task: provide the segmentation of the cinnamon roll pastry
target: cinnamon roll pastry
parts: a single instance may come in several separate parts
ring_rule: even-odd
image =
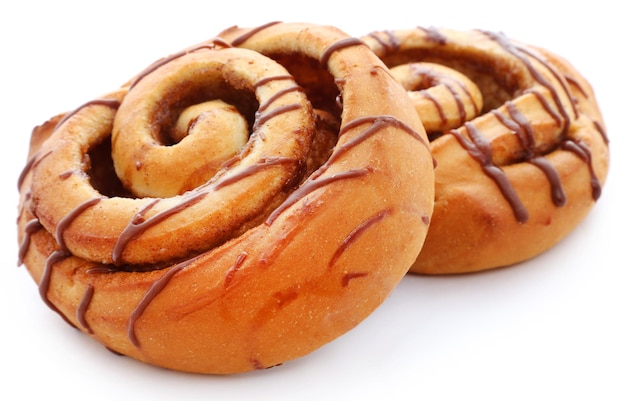
[[[335,28],[306,24],[274,23],[254,29],[233,28],[219,36],[157,61],[117,89],[53,118],[33,130],[28,161],[19,180],[20,202],[18,225],[19,263],[25,265],[39,288],[42,299],[66,321],[113,351],[160,367],[187,372],[227,374],[271,367],[308,354],[356,326],[382,303],[406,273],[425,239],[434,199],[434,170],[427,137],[404,89],[390,75],[385,65],[360,41]]]
[[[390,69],[391,73],[406,89],[427,130],[433,155],[436,161],[435,207],[431,224],[423,249],[409,271],[416,273],[437,274],[472,272],[515,264],[538,255],[556,244],[576,227],[598,200],[608,172],[609,150],[603,119],[590,84],[569,62],[547,50],[513,40],[502,34],[475,30],[466,32],[443,29],[420,29],[372,32],[363,39]]]

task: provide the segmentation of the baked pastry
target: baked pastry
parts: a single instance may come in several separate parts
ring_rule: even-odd
[[[24,264],[36,282],[43,300],[69,323],[114,351],[160,367],[189,372],[224,374],[267,368],[306,355],[356,326],[386,299],[414,261],[424,240],[433,208],[434,188],[433,163],[425,132],[403,89],[390,75],[386,67],[362,42],[331,26],[273,23],[254,29],[231,28],[220,36],[155,62],[120,88],[55,117],[33,129],[29,157],[19,181],[20,203],[18,223],[20,264]],[[294,66],[307,68],[304,76]]]
[[[362,38],[390,69],[395,78],[411,93],[412,100],[427,130],[436,164],[435,210],[425,244],[411,270],[415,273],[436,274],[472,272],[514,264],[533,257],[555,245],[576,227],[594,205],[600,194],[608,172],[609,152],[604,123],[591,86],[571,64],[549,51],[513,40],[500,33],[417,28],[404,30],[374,32]]]

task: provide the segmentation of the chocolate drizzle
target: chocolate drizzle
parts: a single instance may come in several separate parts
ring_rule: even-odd
[[[310,179],[289,195],[289,196],[285,201],[272,212],[266,220],[265,224],[270,225],[277,219],[280,214],[309,194],[317,190],[337,181],[361,177],[371,172],[369,168],[362,168],[360,169],[353,169],[334,174],[320,179]]]
[[[56,228],[56,233],[55,238],[57,243],[61,250],[66,252],[68,251],[64,240],[63,235],[66,229],[71,225],[73,221],[81,215],[84,211],[93,206],[101,201],[101,198],[93,198],[84,202],[77,207],[69,213],[62,219],[57,223]]]
[[[138,74],[130,85],[129,90],[136,86],[136,85],[148,75],[155,71],[164,65],[172,61],[191,53],[204,49],[213,50],[219,47],[223,48],[232,47],[227,42],[220,38],[215,38],[207,43],[200,44],[189,49],[184,50],[159,60],[155,62]]]
[[[560,144],[562,149],[567,150],[575,154],[584,161],[585,161],[588,167],[591,179],[591,188],[592,196],[594,200],[598,200],[600,198],[602,190],[602,186],[593,168],[591,153],[587,146],[580,142],[569,139]]]
[[[76,318],[79,324],[89,333],[94,333],[86,320],[85,315],[93,296],[94,292],[94,288],[92,285],[88,285],[86,289],[78,307],[76,311]]]
[[[87,107],[91,106],[95,106],[99,105],[108,107],[114,110],[117,110],[121,104],[120,101],[113,99],[94,99],[80,106],[71,112],[67,113],[57,124],[55,130],[81,110]]]
[[[523,159],[533,164],[542,170],[550,182],[553,203],[557,206],[561,206],[565,205],[567,199],[562,186],[561,180],[555,167],[542,155],[535,152],[535,139],[531,122],[527,120],[523,113],[519,111],[513,102],[507,102],[505,106],[511,117],[510,119],[498,110],[492,111],[500,121],[504,125],[516,133],[524,152]]]
[[[57,263],[71,256],[71,254],[63,251],[58,250],[52,252],[47,258],[45,264],[44,270],[38,286],[40,296],[46,305],[51,309],[56,312],[60,315],[67,320],[57,307],[50,301],[47,294],[50,286],[51,278],[53,270],[53,266]]]
[[[29,248],[32,234],[43,228],[40,222],[37,218],[34,218],[24,225],[24,236],[21,243],[19,247],[18,262],[18,266],[22,265],[26,254]]]
[[[473,123],[468,122],[465,124],[469,137],[468,139],[457,129],[451,130],[450,132],[475,160],[479,162],[484,172],[496,183],[500,190],[511,206],[517,220],[522,223],[527,222],[529,217],[528,212],[520,200],[516,192],[502,169],[494,164],[490,144]]]
[[[232,46],[236,47],[241,45],[251,37],[265,29],[280,23],[280,21],[273,21],[262,25],[261,25],[255,28],[249,30],[246,34],[242,35],[235,39],[231,42]]]
[[[176,274],[181,271],[194,262],[198,258],[192,258],[170,267],[167,270],[159,279],[155,280],[136,306],[131,314],[127,323],[127,333],[131,342],[135,347],[140,348],[140,343],[135,332],[135,326],[137,321],[154,299],[167,285],[173,277]]]
[[[329,268],[332,268],[339,259],[344,252],[349,248],[369,229],[381,221],[385,218],[391,213],[391,209],[385,209],[368,218],[347,235],[345,239],[341,243],[335,252],[329,264]]]
[[[328,47],[323,53],[320,57],[319,61],[322,68],[326,68],[329,60],[333,53],[349,47],[360,45],[364,45],[363,40],[356,38],[346,38],[336,42]]]

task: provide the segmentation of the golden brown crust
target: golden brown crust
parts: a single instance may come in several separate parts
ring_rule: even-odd
[[[233,28],[214,39],[157,62],[121,88],[35,129],[30,160],[20,181],[21,205],[19,221],[20,258],[39,286],[41,297],[70,323],[114,351],[159,366],[182,371],[223,374],[270,367],[307,354],[353,328],[379,306],[406,273],[424,241],[433,206],[434,176],[432,159],[425,134],[404,90],[392,79],[386,67],[365,46],[335,28],[304,24],[269,24],[254,30]],[[201,91],[208,86],[221,99],[238,107],[252,132],[248,141],[232,160],[200,186],[190,189],[159,188],[160,181],[151,176],[142,178],[139,190],[130,185],[149,161],[136,151],[153,146],[178,119],[168,113],[171,106],[207,100]],[[215,72],[214,80],[196,87],[194,64]],[[113,148],[113,158],[130,156],[115,166],[122,176],[117,182],[107,150]],[[147,127],[134,120],[132,111],[149,126],[162,128],[134,137]],[[160,94],[156,112],[149,93]],[[269,81],[259,71],[271,71]],[[266,56],[278,56],[279,64]],[[188,116],[181,124],[190,126]]]
[[[431,147],[436,163],[435,211],[424,247],[411,269],[414,273],[437,274],[470,272],[510,265],[530,258],[552,247],[577,226],[598,199],[608,171],[609,153],[603,120],[590,85],[569,63],[548,51],[514,41],[501,34],[478,31],[467,32],[444,29],[415,29],[371,33],[363,39],[390,68],[413,63],[424,62],[440,64],[464,74],[480,88],[484,107],[477,117],[470,117],[474,105],[461,102],[448,108],[441,99],[431,97],[431,101],[441,108],[418,109],[421,119],[456,120],[460,110],[468,117],[453,128],[446,126],[430,130]],[[450,89],[451,94],[459,95],[458,89]]]

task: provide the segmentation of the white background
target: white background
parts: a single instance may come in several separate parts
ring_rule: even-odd
[[[484,1],[383,1],[364,3],[331,1],[205,1],[136,2],[108,1],[93,2],[41,1],[3,2],[0,8],[0,89],[2,140],[2,206],[0,210],[2,234],[0,281],[0,362],[4,372],[0,379],[0,400],[55,398],[66,400],[320,400],[626,400],[626,313],[626,262],[623,256],[626,200],[624,187],[625,153],[624,125],[626,84],[623,60],[625,32],[616,2]],[[351,332],[306,357],[269,370],[225,377],[183,374],[154,368],[114,354],[70,327],[42,303],[27,270],[17,267],[16,214],[18,197],[16,179],[25,161],[30,129],[58,112],[66,111],[115,88],[156,59],[213,36],[230,25],[255,26],[274,20],[336,25],[355,37],[377,30],[424,26],[501,31],[513,38],[545,47],[568,58],[592,83],[605,118],[611,143],[611,170],[601,198],[586,220],[558,246],[533,260],[511,267],[486,273],[456,277],[408,277],[374,314]]]

